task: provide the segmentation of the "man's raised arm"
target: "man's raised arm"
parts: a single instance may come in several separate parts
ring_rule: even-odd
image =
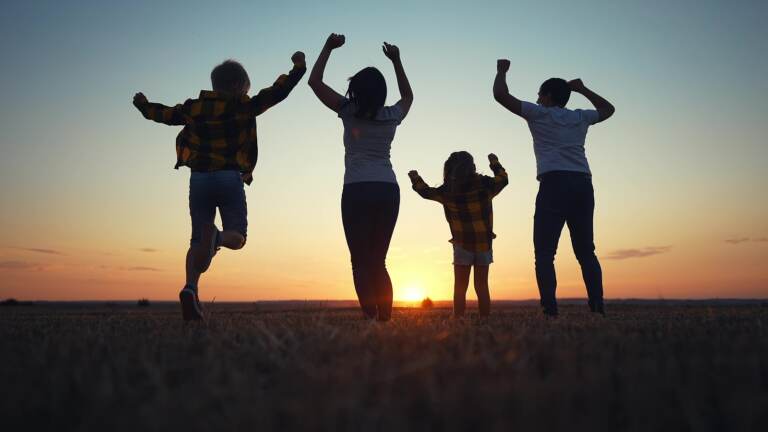
[[[568,82],[572,91],[579,93],[589,100],[598,112],[599,114],[599,118],[598,122],[604,121],[613,115],[615,111],[615,107],[608,101],[596,93],[587,88],[583,83],[581,79],[575,79]]]
[[[508,88],[506,81],[506,74],[510,67],[510,61],[506,59],[499,59],[497,62],[497,74],[494,82],[493,89],[494,99],[503,106],[513,113],[520,116],[522,115],[522,105],[521,101],[510,94]]]

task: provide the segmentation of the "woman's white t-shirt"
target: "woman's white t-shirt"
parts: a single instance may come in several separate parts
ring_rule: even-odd
[[[361,119],[355,117],[357,105],[347,100],[338,113],[344,125],[345,169],[344,184],[363,182],[381,182],[398,183],[390,161],[390,155],[391,143],[395,135],[396,128],[402,121],[404,112],[399,104],[382,107],[373,120]]]

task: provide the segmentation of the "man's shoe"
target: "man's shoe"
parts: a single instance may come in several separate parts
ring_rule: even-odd
[[[202,310],[198,297],[197,292],[188,287],[186,287],[180,291],[179,295],[182,311],[183,319],[186,321],[197,321],[204,320],[204,316]]]
[[[219,243],[220,233],[214,224],[204,225],[202,229],[200,244],[194,248],[194,266],[198,272],[203,273],[208,269],[212,261],[212,260],[219,248]]]

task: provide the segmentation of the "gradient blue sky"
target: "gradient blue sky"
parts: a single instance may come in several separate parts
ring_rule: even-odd
[[[450,247],[441,209],[410,192],[406,171],[417,168],[429,182],[438,184],[442,163],[451,151],[465,149],[474,154],[480,168],[487,152],[496,152],[510,173],[510,187],[495,201],[497,242],[491,280],[495,298],[536,298],[531,239],[533,205],[537,184],[530,136],[524,123],[497,105],[490,95],[497,57],[511,58],[510,91],[522,99],[535,100],[539,83],[550,76],[577,77],[617,105],[616,117],[591,129],[587,144],[597,195],[596,242],[604,264],[608,297],[768,297],[768,202],[766,195],[768,63],[766,59],[768,3],[759,1],[513,2],[301,2],[276,3],[148,2],[33,2],[6,4],[0,19],[2,66],[0,122],[0,296],[24,298],[173,298],[182,279],[181,258],[189,233],[186,200],[187,171],[174,171],[173,140],[179,129],[145,122],[129,103],[135,91],[143,91],[151,100],[174,105],[208,87],[210,68],[228,57],[240,60],[249,71],[255,92],[289,69],[291,53],[303,50],[311,67],[328,32],[346,33],[348,43],[331,57],[325,80],[342,93],[348,76],[368,64],[382,68],[390,87],[389,102],[397,100],[394,76],[379,47],[383,40],[399,45],[415,94],[415,103],[393,144],[393,162],[403,191],[402,207],[389,261],[397,293],[410,288],[442,299],[450,296]],[[260,160],[248,195],[251,225],[248,247],[240,254],[223,254],[203,285],[215,286],[220,298],[354,298],[338,206],[344,165],[340,121],[317,101],[303,80],[287,101],[259,118]],[[561,296],[583,296],[583,286],[565,234],[558,257]],[[588,107],[588,101],[574,94],[570,107]]]

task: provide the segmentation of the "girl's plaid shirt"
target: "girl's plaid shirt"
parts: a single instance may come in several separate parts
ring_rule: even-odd
[[[450,242],[472,252],[481,252],[490,250],[492,241],[496,236],[493,232],[493,219],[492,200],[508,183],[508,177],[506,172],[499,162],[495,161],[490,166],[494,173],[494,177],[477,174],[457,193],[449,193],[444,185],[436,188],[429,187],[420,176],[413,180],[413,189],[425,199],[437,201],[443,205],[445,216],[449,224],[452,235]]]

